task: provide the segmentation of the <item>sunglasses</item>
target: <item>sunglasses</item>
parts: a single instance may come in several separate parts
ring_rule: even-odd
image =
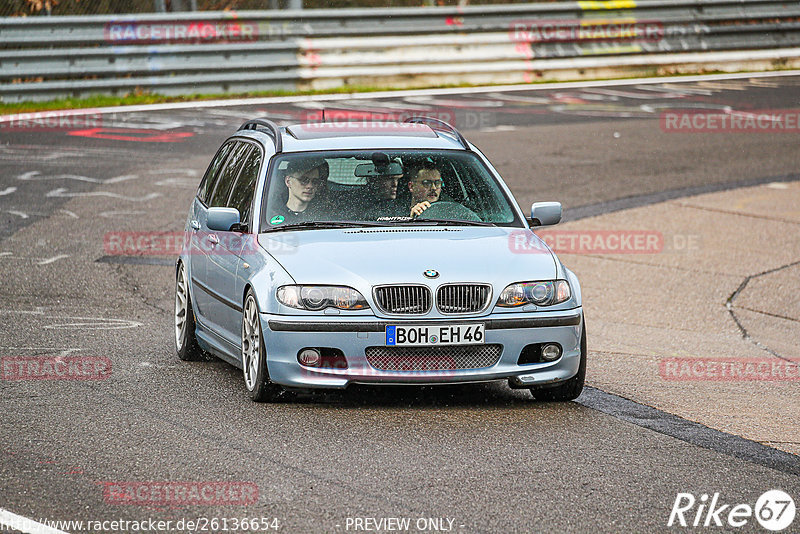
[[[431,188],[432,186],[436,188],[441,188],[443,185],[443,180],[439,179],[438,180],[434,180],[426,179],[427,180],[418,181],[414,183],[420,184],[424,187],[427,188]]]
[[[302,176],[304,177],[294,177],[294,179],[300,183],[302,185],[307,185],[310,183],[318,187],[322,185],[323,181],[323,180],[319,179],[315,179],[308,177]]]

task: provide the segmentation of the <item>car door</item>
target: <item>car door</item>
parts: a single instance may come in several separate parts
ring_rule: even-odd
[[[207,253],[209,248],[206,222],[208,202],[227,159],[233,150],[238,146],[238,142],[232,141],[224,144],[218,151],[208,168],[201,182],[190,213],[187,230],[189,232],[188,239],[188,263],[192,297],[194,310],[201,324],[204,324],[211,299],[210,295],[201,288],[206,287]]]
[[[245,158],[237,178],[232,188],[226,206],[239,210],[241,223],[247,225],[247,232],[220,232],[220,253],[209,258],[209,271],[213,271],[213,278],[218,285],[221,296],[235,313],[226,313],[220,323],[224,336],[238,345],[240,341],[241,318],[244,286],[249,274],[248,255],[253,252],[254,242],[248,232],[253,227],[251,216],[255,188],[263,159],[263,154],[260,146],[254,145]]]
[[[230,250],[237,247],[235,243],[225,243],[236,237],[233,232],[212,231],[206,226],[200,230],[205,231],[207,235],[205,286],[200,289],[207,295],[205,325],[231,346],[226,348],[236,355],[239,341],[238,324],[241,314],[241,301],[231,299],[235,285],[236,261],[238,251],[232,255]],[[240,141],[229,157],[209,198],[208,208],[226,207],[232,188],[247,157],[254,147],[253,143]],[[233,323],[237,325],[234,337],[231,327]],[[241,238],[234,239],[241,244]]]

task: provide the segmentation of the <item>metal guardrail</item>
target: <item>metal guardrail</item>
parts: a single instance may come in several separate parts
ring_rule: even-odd
[[[36,100],[98,93],[123,94],[137,89],[166,94],[202,93],[207,94],[338,87],[343,85],[408,86],[435,83],[437,68],[447,83],[530,81],[555,76],[558,70],[573,73],[603,69],[700,64],[707,58],[715,64],[761,61],[764,67],[798,64],[800,41],[800,4],[796,1],[750,0],[614,0],[483,6],[349,10],[259,11],[233,13],[215,12],[113,16],[0,18],[0,98],[4,101]]]

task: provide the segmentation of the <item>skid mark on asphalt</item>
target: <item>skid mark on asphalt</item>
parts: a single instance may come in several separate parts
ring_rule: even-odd
[[[642,207],[671,200],[703,194],[726,191],[746,187],[775,183],[793,182],[800,180],[800,174],[788,174],[777,176],[769,176],[733,182],[726,182],[688,187],[629,197],[592,204],[580,206],[566,210],[562,222],[568,222],[634,208]]]
[[[710,428],[705,426],[613,394],[607,393],[592,387],[586,387],[576,403],[612,416],[620,420],[678,439],[687,443],[786,473],[800,476],[800,458],[792,454],[772,448],[757,442]]]

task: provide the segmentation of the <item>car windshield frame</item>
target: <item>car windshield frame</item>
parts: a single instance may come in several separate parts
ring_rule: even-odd
[[[493,188],[498,202],[502,199],[506,203],[513,219],[507,222],[476,221],[453,219],[448,220],[448,225],[479,226],[493,226],[507,228],[526,228],[524,219],[520,214],[519,205],[495,173],[478,153],[464,150],[433,148],[429,149],[423,148],[353,148],[351,149],[317,150],[278,153],[272,156],[269,160],[261,193],[261,202],[259,217],[259,233],[269,232],[281,228],[270,224],[269,195],[273,179],[280,179],[277,165],[281,162],[294,157],[319,158],[328,158],[373,152],[383,152],[396,157],[398,153],[407,154],[415,153],[443,157],[453,155],[470,157],[483,175],[483,179],[490,178],[492,182],[486,186]],[[340,219],[346,223],[363,222],[364,226],[390,226],[415,224],[420,225],[439,225],[443,222],[441,217],[433,217],[429,220],[425,218],[424,215],[416,219],[409,217],[387,217],[383,219],[356,221],[345,218]],[[298,229],[310,229],[308,225],[300,223]],[[290,223],[282,226],[284,231],[291,229]],[[328,219],[320,222],[337,222],[336,220]],[[370,162],[366,158],[363,162]]]

